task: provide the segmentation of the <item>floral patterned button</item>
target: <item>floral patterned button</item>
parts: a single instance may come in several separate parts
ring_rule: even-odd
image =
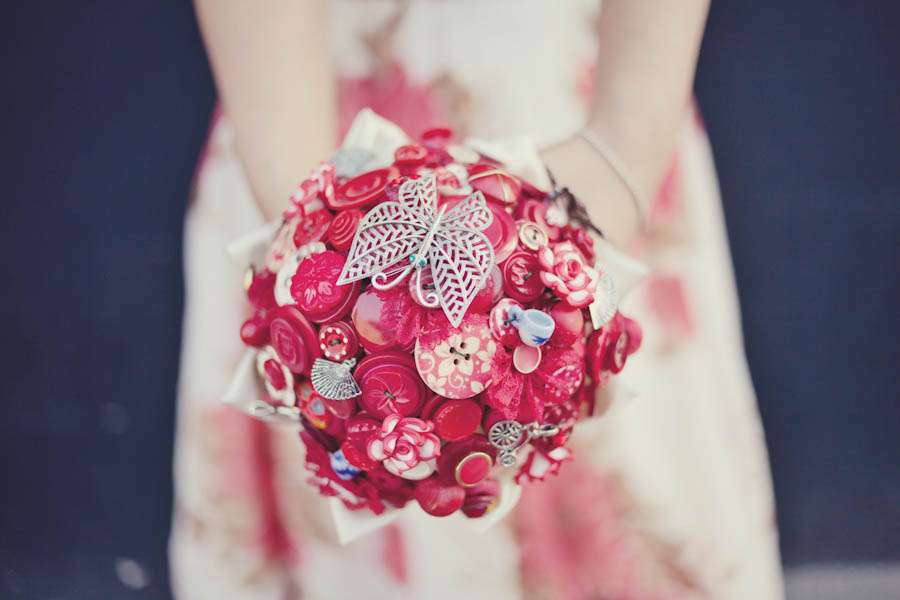
[[[426,398],[426,390],[417,374],[410,356],[401,352],[390,351],[367,356],[361,361],[353,373],[362,393],[358,401],[368,414],[378,417],[386,417],[393,414],[408,416],[417,414]]]
[[[492,381],[491,362],[497,349],[497,342],[491,337],[487,315],[466,315],[459,328],[452,327],[447,321],[438,330],[418,339],[415,349],[416,366],[420,375],[427,385],[436,393],[447,398],[458,399],[473,397],[484,390]]]
[[[325,322],[341,318],[351,310],[359,294],[360,286],[359,282],[339,286],[337,282],[345,261],[345,254],[333,251],[326,251],[311,255],[302,260],[291,280],[291,295],[302,312],[313,322]]]

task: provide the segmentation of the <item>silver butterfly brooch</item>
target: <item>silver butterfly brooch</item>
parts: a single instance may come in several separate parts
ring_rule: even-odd
[[[413,288],[418,300],[425,306],[436,308],[440,305],[452,326],[458,327],[475,296],[483,286],[495,262],[493,247],[483,231],[494,219],[481,192],[476,192],[448,208],[446,204],[439,207],[435,176],[429,175],[401,183],[397,201],[384,201],[369,211],[359,224],[346,262],[337,283],[344,284],[370,277],[373,287],[380,290],[392,288],[414,272]],[[425,290],[422,270],[430,269],[434,290]]]

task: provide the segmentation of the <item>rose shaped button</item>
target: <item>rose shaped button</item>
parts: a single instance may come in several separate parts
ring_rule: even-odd
[[[456,399],[470,398],[483,391],[492,381],[491,362],[497,348],[497,343],[491,336],[487,316],[469,314],[463,320],[459,328],[454,328],[445,320],[439,330],[420,337],[416,343],[415,352],[416,367],[423,380],[436,393],[447,398]]]
[[[361,285],[357,282],[345,285],[338,285],[337,281],[345,262],[345,255],[335,251],[326,251],[309,256],[302,260],[291,280],[290,290],[298,308],[313,322],[326,322],[338,319],[350,312],[358,296]]]

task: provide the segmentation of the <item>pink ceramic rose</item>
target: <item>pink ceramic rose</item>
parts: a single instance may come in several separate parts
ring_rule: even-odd
[[[441,441],[433,431],[434,427],[432,422],[420,419],[392,414],[384,419],[381,430],[369,441],[367,448],[368,456],[374,460],[381,461],[386,470],[393,474],[409,480],[420,480],[428,477],[435,471],[436,465],[435,459],[440,453]]]
[[[544,246],[538,250],[538,258],[541,268],[540,277],[542,282],[548,287],[561,299],[574,308],[584,308],[593,302],[597,285],[598,275],[596,271],[588,265],[580,251],[570,242],[564,242],[552,246]]]

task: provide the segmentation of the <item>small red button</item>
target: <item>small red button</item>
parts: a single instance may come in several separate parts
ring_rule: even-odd
[[[507,298],[502,298],[492,309],[489,318],[489,323],[492,335],[496,339],[504,345],[510,348],[518,346],[521,342],[517,328],[513,326],[509,311],[514,307],[521,309],[522,305],[517,301]]]
[[[309,243],[318,241],[325,235],[331,221],[331,216],[329,212],[324,210],[320,210],[308,215],[299,217],[299,220],[293,234],[293,243],[297,249]]]
[[[348,323],[341,321],[329,325],[321,326],[319,333],[319,346],[324,357],[331,361],[340,362],[345,360],[355,355],[359,349],[358,339],[356,333]]]
[[[402,169],[409,169],[418,167],[425,164],[428,156],[428,151],[424,146],[417,144],[410,144],[398,147],[394,154],[395,164]]]
[[[357,209],[341,210],[331,221],[326,236],[327,241],[335,249],[342,252],[346,252],[350,248],[356,232],[358,224],[363,217],[363,212]]]
[[[521,302],[530,302],[538,298],[543,292],[545,287],[540,277],[540,265],[536,255],[530,252],[522,251],[516,251],[503,263],[504,289],[509,297]]]
[[[382,313],[384,309],[384,302],[377,292],[369,288],[359,296],[352,311],[351,318],[354,327],[358,335],[361,344],[368,352],[378,352],[396,346],[396,332],[386,327],[382,318]]]
[[[446,444],[443,448],[437,464],[438,474],[445,483],[454,483],[466,487],[472,486],[483,480],[493,468],[495,451],[486,438],[482,435],[471,435],[464,439]]]
[[[435,431],[444,441],[454,441],[462,439],[474,433],[479,426],[482,416],[482,410],[477,402],[470,400],[448,400],[436,408],[431,418],[435,425]]]

